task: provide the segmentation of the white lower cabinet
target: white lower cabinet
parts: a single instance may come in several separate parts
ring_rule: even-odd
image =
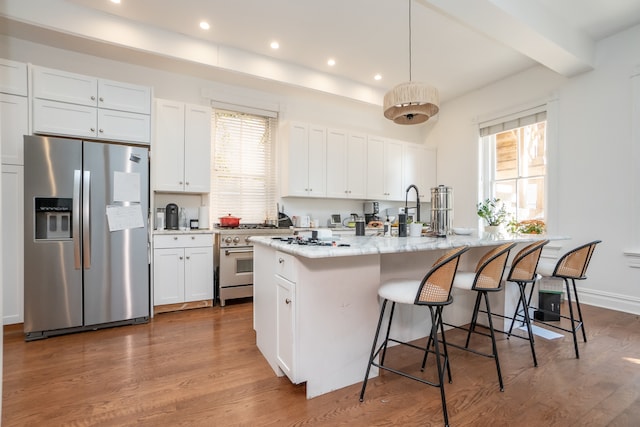
[[[154,280],[154,305],[161,305],[213,299],[213,240],[211,234],[204,234],[190,235],[154,235],[154,258],[153,262]]]
[[[292,382],[298,383],[296,376],[297,373],[296,366],[297,353],[295,349],[295,330],[296,323],[295,287],[294,283],[278,275],[275,275],[277,303],[276,307],[277,329],[276,344],[278,365]]]
[[[2,215],[2,250],[3,258],[2,262],[3,324],[13,324],[23,322],[24,318],[23,312],[24,284],[24,270],[23,243],[24,217],[23,190],[24,166],[2,165],[2,204],[3,208]]]

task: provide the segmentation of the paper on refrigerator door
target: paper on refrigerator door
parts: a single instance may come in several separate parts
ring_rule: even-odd
[[[130,173],[115,171],[113,177],[113,186],[114,190],[113,199],[114,202],[140,202],[140,173]]]
[[[108,205],[106,208],[106,212],[108,225],[110,232],[144,227],[144,220],[141,205],[124,206]]]

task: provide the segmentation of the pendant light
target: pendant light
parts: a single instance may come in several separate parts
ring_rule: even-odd
[[[426,122],[428,119],[438,113],[439,109],[439,94],[435,87],[422,83],[412,81],[412,55],[411,6],[412,0],[409,0],[409,82],[399,84],[385,94],[383,104],[384,116],[398,124],[417,124]]]

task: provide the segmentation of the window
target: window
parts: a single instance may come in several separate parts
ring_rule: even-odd
[[[545,204],[546,200],[545,194],[547,169],[546,152],[546,112],[539,112],[515,119],[481,127],[480,133],[483,152],[485,176],[484,189],[484,198],[491,197],[498,198],[504,202],[514,221],[520,221],[532,219],[546,220]]]
[[[263,223],[266,218],[276,218],[276,185],[274,148],[276,119],[257,115],[215,109],[212,116],[212,168],[210,202],[211,223],[219,223],[219,217],[231,214],[242,219],[242,223]]]

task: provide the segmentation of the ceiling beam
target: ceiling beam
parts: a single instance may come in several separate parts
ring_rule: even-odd
[[[427,7],[431,7],[470,28],[521,53],[563,76],[570,77],[593,69],[595,47],[595,43],[583,33],[568,26],[556,16],[550,13],[540,4],[533,0],[417,0]]]

